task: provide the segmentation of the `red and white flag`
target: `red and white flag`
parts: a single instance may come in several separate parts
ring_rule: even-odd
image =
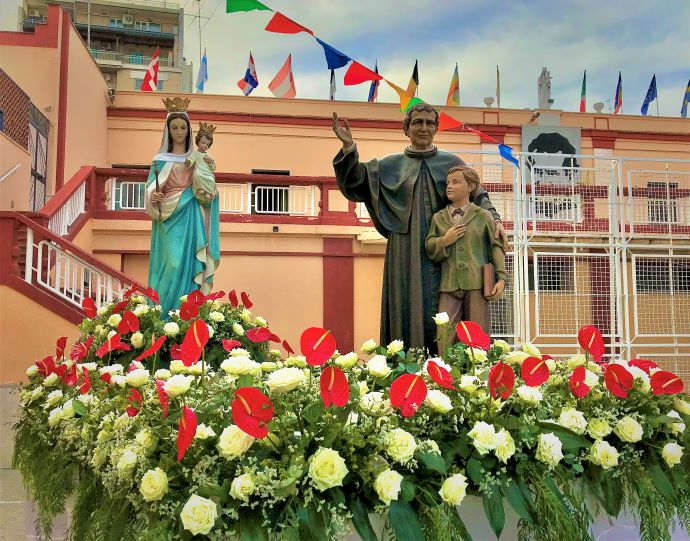
[[[158,60],[159,50],[157,47],[156,51],[149,64],[140,89],[143,92],[152,92],[157,90],[158,72],[159,65]]]
[[[281,68],[269,85],[269,88],[276,98],[295,98],[296,94],[296,90],[291,65],[291,54],[290,54]]]

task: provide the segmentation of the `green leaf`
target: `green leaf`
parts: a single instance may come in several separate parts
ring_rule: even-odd
[[[604,497],[602,503],[604,508],[609,516],[613,517],[617,517],[621,510],[623,499],[623,488],[620,479],[616,479],[611,475],[604,473],[601,480],[602,484],[603,495]]]
[[[663,424],[671,424],[681,422],[676,418],[665,415],[655,415],[649,417],[646,423],[652,428],[656,428]]]
[[[268,541],[268,534],[265,529],[261,526],[261,518],[257,513],[246,512],[240,513],[239,522],[239,532],[241,541]]]
[[[418,453],[418,457],[423,463],[426,468],[443,474],[447,473],[447,468],[445,460],[439,455],[435,453],[424,452],[422,453]]]
[[[401,488],[400,495],[405,502],[410,502],[414,499],[415,493],[415,489],[414,484],[404,479],[401,484]]]
[[[416,514],[408,502],[397,500],[392,500],[388,514],[389,520],[395,532],[398,541],[418,541],[424,539],[418,519]]]
[[[81,417],[85,415],[86,415],[87,411],[85,405],[80,401],[76,399],[75,399],[73,400],[72,401],[72,405],[76,416]]]
[[[669,470],[673,482],[676,487],[687,492],[690,491],[690,487],[683,473],[683,467],[671,467]]]
[[[658,492],[671,502],[675,504],[677,501],[677,497],[673,486],[659,464],[652,464],[648,466],[647,470],[654,485]]]
[[[324,528],[321,519],[321,517],[312,504],[311,504],[306,507],[303,506],[297,509],[298,527],[300,540],[311,541],[311,540],[320,541]]]
[[[350,498],[349,509],[352,515],[352,522],[359,536],[361,537],[362,541],[377,541],[377,538],[369,520],[367,510],[360,499],[354,495]]]
[[[482,468],[480,461],[473,457],[467,461],[466,468],[466,472],[468,476],[474,483],[478,485],[482,482],[483,478]]]
[[[562,442],[564,449],[575,450],[582,448],[588,448],[592,446],[592,442],[574,432],[573,431],[558,424],[547,422],[539,422],[538,424],[541,433],[554,433]]]
[[[124,530],[128,523],[131,505],[125,500],[121,500],[120,505],[114,505],[112,509],[119,509],[119,511],[114,515],[113,520],[110,524],[105,540],[106,541],[119,541],[122,537]]]
[[[473,541],[473,540],[466,527],[463,521],[458,513],[459,507],[455,507],[449,514],[450,519],[452,523],[455,528],[460,534],[462,541]]]
[[[483,495],[483,506],[491,527],[498,539],[499,538],[505,525],[505,513],[503,505],[503,499],[500,490],[495,489],[488,493]]]
[[[310,424],[316,424],[324,413],[325,410],[322,402],[320,400],[317,402],[315,402],[308,406],[303,412],[303,418]]]
[[[528,488],[522,480],[511,479],[507,487],[503,489],[504,494],[511,506],[519,516],[530,524],[534,524],[536,515],[531,495]]]
[[[246,374],[239,377],[237,383],[237,388],[252,386],[252,385],[254,381],[253,377],[250,375]]]
[[[420,367],[418,363],[411,363],[406,366],[406,371],[413,374],[420,371]]]
[[[520,419],[516,416],[509,416],[501,420],[497,420],[496,424],[508,430],[515,430],[520,428]]]

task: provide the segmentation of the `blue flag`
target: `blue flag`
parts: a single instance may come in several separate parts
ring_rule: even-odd
[[[687,118],[688,108],[688,104],[690,101],[690,79],[686,88],[683,102],[681,110],[681,117],[683,118]]]
[[[503,144],[499,144],[498,147],[499,153],[503,158],[512,163],[517,167],[519,167],[519,163],[517,159],[512,154],[512,147]]]
[[[376,80],[372,81],[369,92],[368,98],[368,102],[374,102],[377,100],[378,92],[378,88],[380,81]],[[377,61],[375,63],[375,68],[374,72],[378,74]]]
[[[317,42],[324,48],[326,59],[328,65],[328,69],[332,70],[341,68],[347,65],[352,59],[321,40],[317,36],[316,38]]]
[[[641,107],[641,114],[646,116],[648,111],[649,103],[657,99],[657,93],[656,78],[654,74],[649,87],[643,103]]]
[[[203,93],[204,91],[205,82],[208,80],[208,72],[206,51],[205,49],[201,62],[196,83],[196,89],[198,93]]]

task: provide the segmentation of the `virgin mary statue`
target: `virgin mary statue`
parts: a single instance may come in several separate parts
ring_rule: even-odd
[[[194,170],[184,165],[192,152],[192,127],[186,111],[190,100],[176,97],[163,100],[168,111],[160,150],[153,160],[146,186],[146,211],[153,220],[152,228],[148,282],[159,294],[163,317],[167,319],[169,311],[179,307],[180,297],[198,289],[207,295],[212,289],[214,274],[219,264],[219,205],[217,196],[209,206],[202,206],[194,196],[192,186]]]

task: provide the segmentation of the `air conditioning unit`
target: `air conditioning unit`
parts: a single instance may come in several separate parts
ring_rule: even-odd
[[[113,45],[109,42],[102,42],[102,49],[105,50],[111,50],[112,46]]]
[[[39,10],[37,9],[30,9],[32,10],[28,10],[28,13],[29,17],[37,18],[41,16],[41,14]]]
[[[134,16],[131,14],[123,14],[122,21],[123,19],[123,25],[126,26],[132,26],[134,23]]]

